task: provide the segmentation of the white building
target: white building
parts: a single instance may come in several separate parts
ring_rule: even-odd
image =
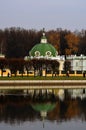
[[[75,71],[79,71],[83,72],[86,71],[86,56],[85,56],[81,54],[80,56],[73,55],[69,56],[67,56],[67,61],[68,59],[71,63],[71,70]]]

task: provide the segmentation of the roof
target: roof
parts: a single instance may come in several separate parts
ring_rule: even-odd
[[[40,56],[47,56],[51,57],[51,56],[55,57],[57,54],[57,52],[55,48],[50,44],[49,43],[45,44],[41,43],[42,44],[38,44],[33,47],[30,52],[30,56],[34,56],[32,57],[37,56],[35,57]]]
[[[32,48],[30,52],[29,51],[30,56],[37,57],[43,56],[44,58],[44,56],[51,57],[56,57],[57,55],[57,50],[53,47],[55,46],[52,46],[49,42],[48,44],[47,39],[44,32],[43,35],[41,39],[41,42],[37,44]]]

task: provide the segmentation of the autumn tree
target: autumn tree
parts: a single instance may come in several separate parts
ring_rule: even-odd
[[[68,45],[68,48],[66,48],[66,55],[77,54],[78,52],[78,47],[79,41],[79,37],[75,35],[76,34],[69,32],[71,33],[68,33],[65,37],[66,40]]]
[[[60,30],[59,34],[60,32],[60,54],[62,55],[66,55],[66,50],[68,47],[67,41],[65,37],[69,32],[66,30]]]
[[[37,35],[36,31],[34,30],[28,30],[30,31],[18,28],[11,28],[6,30],[5,31],[7,35],[6,36],[6,41],[7,47],[6,45],[7,49],[6,52],[6,57],[9,58],[21,58],[27,55],[30,55],[28,54],[30,49],[34,46],[37,38],[38,38]]]
[[[33,46],[39,43],[40,43],[40,41],[42,34],[43,31],[42,30],[38,31],[34,29],[27,30],[22,28],[17,28],[14,27],[10,28],[6,28],[5,30],[1,30],[0,28],[0,53],[3,52],[1,53],[5,54],[6,58],[25,58],[23,57],[29,55],[29,52]],[[53,45],[56,49],[60,55],[65,55],[78,54],[80,55],[81,53],[85,55],[86,55],[86,47],[85,43],[86,39],[86,30],[83,30],[79,32],[78,31],[74,32],[72,32],[68,30],[64,30],[60,28],[59,28],[55,30],[50,30],[45,32],[49,43]]]
[[[81,32],[79,44],[78,46],[79,50],[79,54],[83,54],[86,55],[86,32],[85,30],[83,35]]]
[[[56,49],[59,53],[60,49],[60,36],[58,32],[53,30],[52,30],[48,32],[47,33],[48,42],[52,44]]]

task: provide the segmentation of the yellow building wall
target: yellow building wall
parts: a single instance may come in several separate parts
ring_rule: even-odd
[[[5,69],[3,72],[3,76],[8,76],[8,73],[10,77],[11,73],[9,69]],[[0,76],[2,76],[2,70],[0,68]]]

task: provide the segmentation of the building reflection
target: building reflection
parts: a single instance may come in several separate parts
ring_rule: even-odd
[[[30,121],[33,122],[36,120],[42,120],[43,118],[43,121],[47,119],[47,120],[54,121],[56,120],[58,124],[58,122],[66,121],[74,119],[79,119],[82,121],[86,121],[86,91],[85,89],[81,89],[75,90],[77,89],[63,90],[64,89],[59,90],[55,89],[57,90],[39,91],[38,90],[31,93],[31,90],[27,95],[23,94],[19,94],[21,95],[16,94],[0,95],[0,122],[5,121],[3,122],[13,124],[17,123],[21,123],[26,121]]]
[[[42,119],[43,123],[43,129],[44,127],[44,120],[47,116],[48,112],[52,111],[54,109],[56,104],[55,103],[47,102],[45,103],[38,103],[32,104],[32,108],[36,111],[40,112],[40,115]]]

